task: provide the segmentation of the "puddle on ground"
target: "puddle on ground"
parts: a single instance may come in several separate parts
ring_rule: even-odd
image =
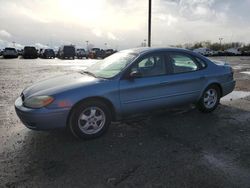
[[[246,74],[250,75],[250,71],[244,71],[239,73]]]
[[[222,98],[221,97],[221,101],[225,101],[223,102],[229,101],[236,100],[244,98],[248,96],[250,96],[250,92],[244,91],[233,91],[233,92],[227,95]]]

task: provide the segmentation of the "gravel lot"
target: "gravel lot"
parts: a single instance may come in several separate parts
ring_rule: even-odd
[[[250,57],[231,57],[226,60],[232,65],[235,71],[235,77],[237,81],[236,92],[222,100],[220,105],[216,111],[210,114],[202,114],[192,107],[173,109],[135,120],[112,124],[107,134],[98,139],[87,141],[79,141],[64,131],[54,131],[48,132],[32,131],[24,127],[17,117],[14,110],[14,102],[24,88],[39,80],[79,70],[91,65],[92,60],[48,60],[0,59],[0,168],[0,187],[137,187],[203,187],[250,187]],[[215,59],[223,60],[225,57],[216,57]]]

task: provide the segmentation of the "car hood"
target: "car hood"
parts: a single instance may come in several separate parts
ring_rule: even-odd
[[[94,77],[86,74],[80,73],[74,73],[72,74],[71,74],[59,76],[42,81],[36,83],[25,89],[24,88],[23,94],[25,98],[33,96],[49,95],[53,95],[70,90],[77,88],[95,84],[101,81],[100,80],[100,79]]]

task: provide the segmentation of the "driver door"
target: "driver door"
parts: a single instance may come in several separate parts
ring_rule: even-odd
[[[120,80],[120,99],[122,111],[123,115],[128,115],[128,114],[141,112],[163,106],[168,103],[167,98],[165,97],[168,93],[167,85],[168,81],[166,65],[166,59],[164,53],[155,53],[141,58],[132,65],[129,69],[127,74],[128,74],[136,70],[140,76],[133,78],[129,78],[129,76],[125,76],[124,78]]]

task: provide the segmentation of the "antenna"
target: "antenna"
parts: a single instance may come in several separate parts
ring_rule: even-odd
[[[233,33],[232,31],[231,37],[229,43],[229,44],[232,43]],[[227,63],[228,54],[226,52],[225,63]]]
[[[152,5],[151,0],[149,0],[148,4],[149,2],[148,9],[148,47],[151,47],[151,3]]]

